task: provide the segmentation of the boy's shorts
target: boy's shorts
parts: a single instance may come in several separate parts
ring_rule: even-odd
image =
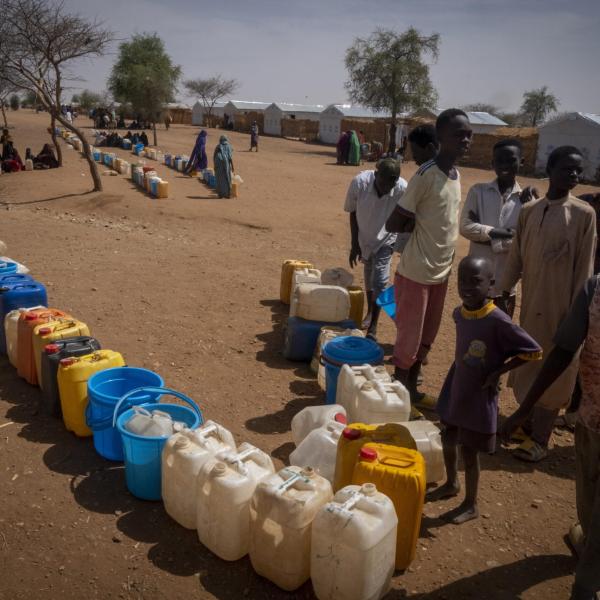
[[[368,259],[364,260],[364,278],[366,291],[373,291],[376,298],[388,287],[394,246],[392,245],[383,245],[373,254]]]
[[[441,433],[442,441],[445,445],[454,446],[459,445],[468,447],[483,453],[490,454],[495,453],[496,445],[496,433],[487,434],[448,424],[442,421],[443,429]]]

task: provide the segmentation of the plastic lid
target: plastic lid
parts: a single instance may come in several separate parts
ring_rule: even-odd
[[[43,327],[39,329],[38,332],[41,335],[47,335],[51,333],[52,333],[52,329],[49,327]]]
[[[362,459],[366,461],[374,461],[376,460],[378,456],[376,450],[375,450],[371,448],[364,447],[360,449],[359,457]]]
[[[222,476],[226,473],[227,467],[225,463],[223,462],[217,462],[214,466],[212,470],[215,476]]]
[[[60,360],[60,365],[65,366],[69,366],[73,364],[78,361],[76,359],[72,357],[67,357],[69,358],[64,358]]]
[[[370,381],[366,381],[362,384],[361,389],[361,390],[370,391],[374,389],[374,386],[372,382]]]
[[[25,318],[25,320],[30,320],[28,321],[34,320],[38,318],[38,315],[34,313],[26,313]]]
[[[174,443],[176,449],[182,449],[190,445],[190,441],[188,438],[184,437],[180,437],[175,441],[175,445]]]
[[[384,355],[383,350],[377,343],[370,339],[353,336],[342,336],[329,341],[324,347],[322,353],[323,357],[331,362],[340,364],[361,365],[367,363],[375,364],[381,361]]]
[[[45,353],[48,354],[53,354],[59,352],[60,352],[61,348],[58,344],[47,344],[44,349]]]
[[[343,431],[343,437],[349,440],[354,440],[359,439],[362,435],[361,431],[357,429],[354,429],[350,427],[346,427]]]
[[[360,491],[363,495],[367,496],[371,496],[377,493],[377,489],[374,483],[366,483],[361,486]]]
[[[338,423],[345,424],[347,423],[347,419],[345,414],[340,412],[341,413],[336,413],[334,417],[334,421]]]
[[[307,466],[302,469],[301,474],[306,477],[311,478],[315,476],[315,472],[313,468],[314,467]]]

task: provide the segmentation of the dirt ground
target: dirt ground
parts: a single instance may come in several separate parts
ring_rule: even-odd
[[[235,167],[244,180],[239,200],[218,200],[202,183],[161,166],[157,170],[171,185],[170,199],[152,200],[122,176],[103,176],[104,193],[88,193],[92,182],[84,159],[64,143],[65,168],[0,176],[1,239],[9,245],[9,255],[29,265],[33,275],[48,286],[50,305],[67,310],[86,322],[103,347],[121,351],[129,364],[159,371],[167,384],[193,397],[208,417],[231,429],[239,442],[248,441],[269,452],[280,466],[292,451],[290,420],[297,411],[324,399],[307,365],[288,362],[281,357],[282,327],[287,311],[278,301],[280,264],[286,258],[307,258],[320,268],[346,265],[348,249],[347,218],[342,209],[346,187],[358,168],[337,166],[331,148],[262,136],[258,155],[248,153],[249,136],[231,133]],[[89,440],[67,434],[61,422],[38,413],[39,390],[23,383],[4,357],[0,358],[0,598],[124,598],[128,599],[213,598],[314,598],[310,583],[289,595],[253,573],[248,557],[230,565],[216,558],[198,542],[195,532],[182,529],[167,516],[161,504],[136,500],[126,490],[122,465],[100,459]],[[390,599],[566,599],[575,563],[562,538],[575,519],[573,436],[557,431],[548,459],[535,468],[514,460],[504,448],[485,459],[481,487],[481,519],[459,526],[445,525],[436,517],[457,503],[457,499],[426,506],[417,558],[407,572],[395,577]],[[451,313],[458,300],[454,281],[450,288],[443,325],[425,372],[425,390],[437,393],[452,359],[454,335]],[[46,139],[47,116],[23,110],[9,114],[17,147],[23,153],[27,145],[37,153]],[[176,152],[190,152],[198,129],[177,125],[168,132],[159,130],[159,148]],[[474,183],[491,179],[491,172],[462,168],[463,193]],[[394,333],[390,319],[383,320],[380,339],[389,356]],[[502,393],[503,414],[514,406],[510,393]],[[210,130],[208,146],[211,154],[220,132]],[[411,162],[402,169],[408,179],[416,168]],[[461,257],[467,249],[463,239],[457,249]]]

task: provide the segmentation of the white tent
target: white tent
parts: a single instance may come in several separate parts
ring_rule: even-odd
[[[311,120],[318,121],[320,113],[324,110],[324,106],[320,105],[308,105],[278,102],[274,102],[265,109],[264,116],[264,133],[279,136],[281,135],[281,120],[286,119]]]
[[[475,134],[480,133],[491,133],[499,127],[508,127],[507,123],[495,116],[487,112],[477,111],[466,111],[472,129]],[[428,118],[434,121],[443,110],[437,109],[429,109],[425,108],[413,112],[411,116],[418,117]]]
[[[548,156],[555,148],[565,145],[571,145],[576,147],[582,152],[584,159],[584,178],[589,181],[600,181],[600,115],[587,113],[575,112],[565,114],[539,127],[539,133],[536,170],[544,173]]]
[[[320,114],[319,119],[319,138],[321,142],[332,144],[337,143],[341,132],[341,123],[344,118],[375,119],[389,117],[387,113],[376,113],[367,108],[342,104],[331,104],[324,109]]]
[[[206,109],[201,101],[197,101],[193,106],[192,111],[192,125],[202,126],[204,123],[204,117],[207,113],[207,109]],[[211,112],[212,116],[221,119],[223,118],[224,108],[227,102],[223,101],[217,101],[214,106]]]

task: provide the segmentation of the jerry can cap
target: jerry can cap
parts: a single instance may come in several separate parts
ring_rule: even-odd
[[[52,333],[52,329],[49,327],[43,327],[39,329],[38,332],[41,335],[47,335],[51,333]]]
[[[360,451],[359,455],[361,459],[371,462],[376,460],[378,456],[376,450],[375,450],[371,448],[364,447],[360,449]]]
[[[35,313],[26,313],[25,316],[25,320],[30,320],[28,321],[34,320],[38,318],[38,315]]]
[[[345,424],[347,423],[347,419],[345,414],[341,412],[337,413],[336,413],[334,417],[334,421],[338,423]]]
[[[60,365],[63,366],[69,366],[77,362],[77,359],[73,357],[68,357],[60,360]]]
[[[343,435],[345,439],[351,440],[355,440],[360,438],[362,434],[360,430],[349,427],[346,427],[343,431]]]
[[[47,344],[44,349],[45,353],[48,354],[52,354],[60,352],[61,347],[57,344]]]

